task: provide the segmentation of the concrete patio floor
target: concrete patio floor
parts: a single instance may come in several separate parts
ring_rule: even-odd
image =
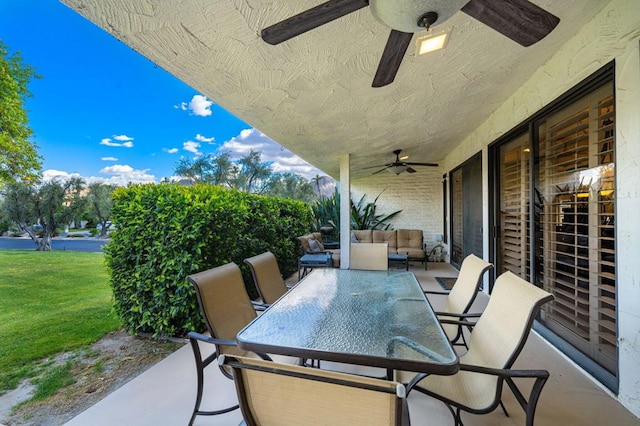
[[[66,426],[161,425],[186,425],[192,412],[195,395],[195,369],[191,350],[188,344],[68,422]],[[577,425],[585,426],[594,425],[640,426],[640,420],[628,411],[612,397],[610,393],[573,364],[533,331],[516,364],[518,368],[548,369],[550,377],[543,391],[537,408],[535,425],[540,426]],[[442,404],[416,392],[411,394],[408,400],[413,425],[452,425],[453,421],[448,409]],[[211,366],[207,372],[203,409],[215,409],[236,404],[236,396],[233,382],[222,375],[216,366]],[[467,426],[482,425],[506,426],[511,425],[524,425],[524,414],[509,389],[505,386],[503,400],[511,416],[507,418],[499,408],[492,413],[483,416],[464,413],[463,420]],[[429,263],[429,270],[424,271],[420,264],[412,265],[411,269],[425,289],[441,289],[434,277],[457,276],[457,271],[446,263]],[[239,409],[227,414],[209,417],[202,416],[196,417],[195,425],[238,425],[242,419]],[[382,371],[323,362],[321,367],[357,373],[384,375]],[[487,298],[482,293],[477,299],[472,310],[477,312],[486,305]],[[443,297],[435,296],[431,301],[436,311],[443,301]],[[300,395],[300,402],[304,401],[306,395]]]

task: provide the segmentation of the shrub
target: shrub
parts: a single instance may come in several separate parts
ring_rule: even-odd
[[[118,229],[105,248],[106,260],[110,273],[110,282],[114,292],[115,308],[128,331],[151,333],[164,336],[180,336],[191,330],[203,330],[203,325],[192,286],[186,280],[187,275],[233,261],[241,267],[249,296],[255,298],[257,294],[243,259],[270,250],[275,254],[285,275],[293,273],[296,268],[297,251],[294,238],[306,232],[311,222],[311,211],[308,205],[298,201],[265,197],[203,184],[189,187],[168,184],[158,185],[137,185],[116,189],[113,194],[112,219]]]

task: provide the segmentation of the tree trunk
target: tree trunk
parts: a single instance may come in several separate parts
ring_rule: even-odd
[[[107,225],[108,220],[102,220],[100,221],[101,227],[99,238],[106,238],[108,234],[109,225]]]
[[[42,238],[38,239],[37,244],[37,251],[50,251],[52,250],[51,246],[51,242],[52,240],[51,235],[45,233]]]

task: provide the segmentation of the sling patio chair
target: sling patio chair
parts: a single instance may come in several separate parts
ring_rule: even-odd
[[[191,275],[186,278],[194,286],[200,310],[210,336],[195,332],[188,333],[189,340],[194,354],[197,376],[197,392],[195,404],[189,424],[190,426],[198,415],[218,415],[237,409],[238,405],[214,411],[204,411],[200,409],[204,385],[204,370],[209,365],[219,356],[223,354],[230,354],[248,357],[257,357],[282,363],[295,364],[301,363],[300,359],[276,355],[257,354],[243,350],[237,347],[236,336],[239,331],[257,316],[256,312],[246,291],[240,269],[234,262]],[[215,345],[215,351],[210,355],[203,358],[199,342]],[[222,374],[228,378],[233,379],[230,369],[221,368]]]
[[[468,313],[477,295],[482,282],[483,275],[493,267],[492,263],[487,262],[471,253],[464,260],[462,264],[457,278],[451,290],[447,291],[437,291],[427,290],[424,294],[447,295],[446,304],[443,310],[435,313],[440,318],[451,319],[455,318],[459,320],[466,318],[477,318],[481,315],[478,313]],[[463,331],[463,326],[459,324],[451,324],[444,322],[442,325],[445,332],[453,345],[459,345],[467,347],[467,343]]]
[[[339,425],[360,426],[410,426],[409,413],[405,395],[405,387],[400,383],[344,373],[286,365],[254,359],[225,355],[219,358],[219,365],[232,368],[239,402],[245,424],[249,426],[265,425],[294,426]],[[312,395],[302,402],[301,395]]]
[[[280,271],[275,255],[269,251],[243,260],[250,268],[255,286],[265,307],[273,303],[289,290]]]
[[[505,381],[526,413],[526,426],[533,426],[536,405],[550,372],[544,370],[533,370],[511,369],[524,346],[535,318],[543,305],[553,299],[552,295],[510,272],[506,272],[498,277],[486,308],[475,325],[470,337],[468,351],[460,356],[460,371],[453,376],[439,376],[422,373],[418,374],[401,371],[396,371],[396,380],[407,384],[408,395],[413,389],[444,402],[453,416],[456,426],[462,426],[461,411],[477,414],[485,414],[493,411],[500,404],[503,384]],[[527,400],[514,381],[514,377],[534,379],[533,386]]]
[[[369,270],[388,270],[388,243],[352,243],[350,246],[350,269]]]

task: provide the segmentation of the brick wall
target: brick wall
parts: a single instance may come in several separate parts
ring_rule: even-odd
[[[393,229],[419,229],[423,230],[425,242],[429,249],[435,245],[435,234],[443,234],[442,169],[437,167],[414,167],[418,171],[412,174],[404,173],[397,176],[385,171],[365,178],[358,179],[351,181],[352,199],[356,202],[366,193],[365,202],[372,202],[378,194],[382,192],[377,202],[377,214],[389,214],[397,210],[403,210],[392,221]]]

